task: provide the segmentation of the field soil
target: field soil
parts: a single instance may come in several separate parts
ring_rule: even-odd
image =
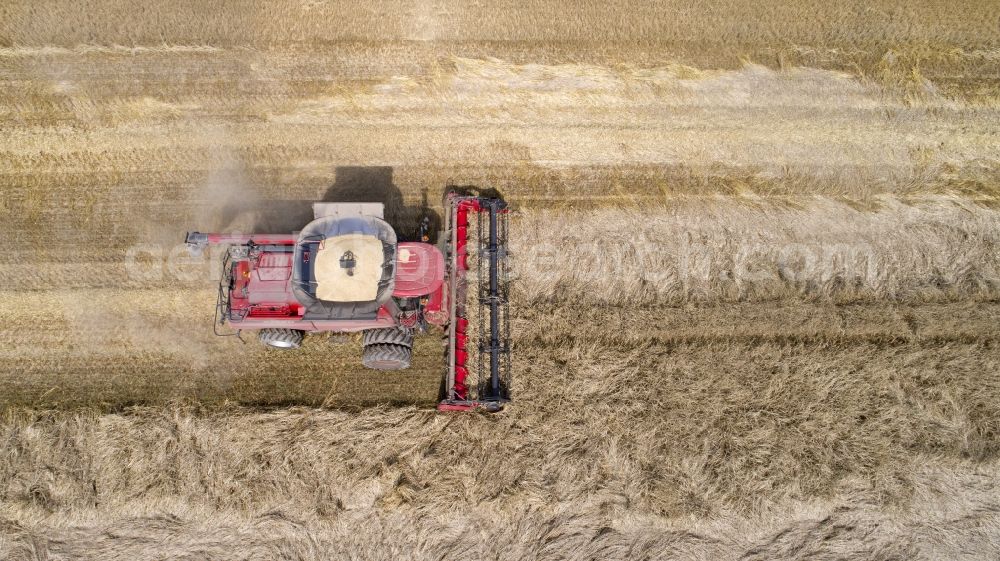
[[[81,2],[8,2],[0,7],[0,458],[0,557],[7,559],[538,559],[983,559],[1000,557],[1000,12],[995,2],[793,2],[777,7],[739,1],[693,3],[510,1],[136,3],[92,0]],[[290,233],[309,221],[312,201],[381,201],[398,232],[410,236],[450,185],[498,189],[511,203],[513,402],[502,414],[439,415],[433,411],[442,370],[440,334],[419,338],[412,369],[388,374],[361,368],[359,337],[310,336],[299,352],[277,352],[212,333],[219,255],[189,257],[182,244],[186,231]]]

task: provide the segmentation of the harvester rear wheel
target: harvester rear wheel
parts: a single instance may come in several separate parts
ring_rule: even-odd
[[[362,363],[367,368],[378,370],[400,370],[409,368],[411,361],[412,349],[405,346],[387,343],[370,344],[364,347]]]
[[[301,330],[283,329],[275,329],[261,329],[258,334],[258,338],[260,342],[273,348],[284,349],[296,349],[300,348],[305,334]]]

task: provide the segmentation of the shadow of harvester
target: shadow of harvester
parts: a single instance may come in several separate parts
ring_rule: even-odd
[[[420,203],[406,206],[401,189],[393,182],[393,168],[389,166],[341,166],[336,168],[334,182],[319,200],[269,200],[252,203],[253,208],[242,208],[255,213],[254,233],[282,233],[299,231],[313,219],[312,204],[316,202],[353,202],[382,203],[384,207],[384,217],[396,232],[399,239],[405,241],[418,240],[421,223],[426,219],[428,223],[428,231],[433,237],[440,228],[441,223],[440,214],[429,205],[427,188],[422,191]]]

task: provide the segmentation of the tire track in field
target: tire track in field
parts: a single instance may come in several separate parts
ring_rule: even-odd
[[[153,404],[176,400],[192,400],[211,405],[227,401],[257,405],[291,404],[353,406],[377,403],[434,403],[443,365],[438,334],[419,337],[412,369],[392,374],[361,369],[359,341],[330,345],[320,336],[309,337],[303,350],[285,353],[264,349],[251,338],[246,346],[231,338],[216,338],[211,334],[212,290],[140,290],[94,289],[16,293],[21,305],[0,312],[0,381],[5,387],[3,406],[97,406],[114,409],[129,404]],[[714,371],[744,371],[748,368],[772,368],[789,361],[822,369],[839,368],[838,362],[855,360],[860,348],[883,365],[905,356],[950,356],[965,369],[992,371],[990,349],[998,346],[1000,305],[988,302],[916,305],[877,303],[847,306],[799,302],[782,302],[702,307],[655,307],[579,310],[525,306],[514,303],[515,387],[555,391],[538,368],[558,358],[571,373],[590,361],[566,358],[583,349],[585,357],[602,348],[610,365],[636,351],[681,357]],[[761,358],[750,365],[739,349]]]

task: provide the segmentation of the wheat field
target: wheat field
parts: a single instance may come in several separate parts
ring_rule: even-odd
[[[0,12],[0,339],[0,558],[16,560],[262,559],[990,559],[1000,557],[1000,30],[1000,6],[988,1],[702,2],[495,0],[152,2],[5,1]],[[308,221],[313,200],[382,200],[397,231],[408,233],[450,184],[497,188],[511,203],[513,402],[502,414],[441,415],[433,411],[442,372],[438,338],[419,338],[412,370],[376,374],[360,367],[359,341],[310,336],[301,352],[279,353],[211,334],[217,262],[185,256],[185,231],[290,232]]]

